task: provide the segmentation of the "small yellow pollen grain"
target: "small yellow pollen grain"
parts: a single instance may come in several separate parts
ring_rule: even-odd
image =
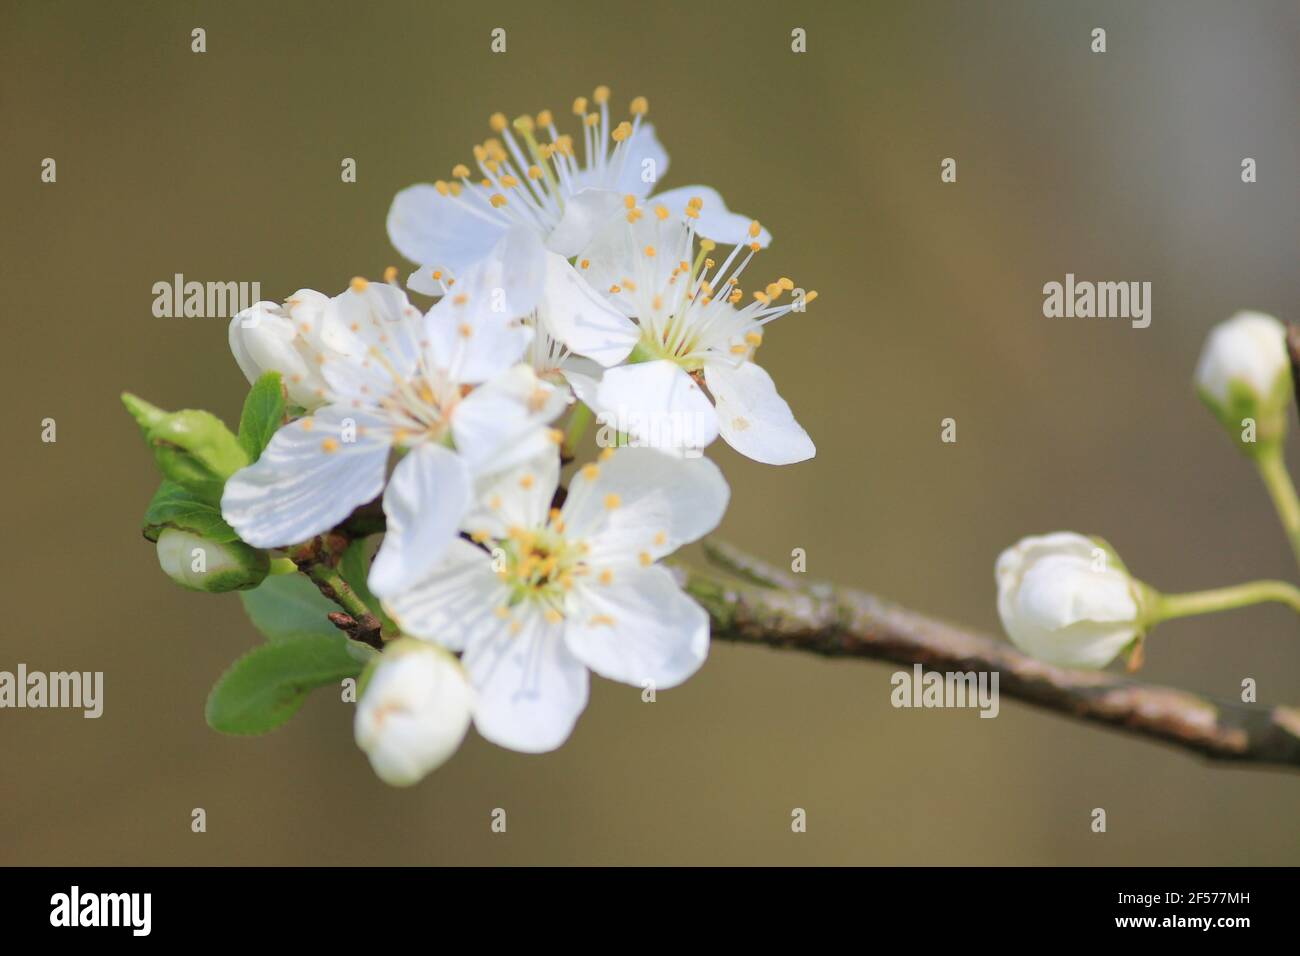
[[[590,259],[583,259],[580,263],[580,267],[585,270],[589,268],[590,264]]]
[[[605,495],[604,502],[605,508],[611,510],[618,508],[621,504],[621,499],[619,495],[612,493]]]
[[[688,201],[687,208],[698,210],[703,206],[703,199],[697,196],[689,199]]]
[[[745,341],[750,346],[756,348],[762,343],[763,338],[761,333],[752,331],[745,334]]]
[[[391,284],[395,281],[398,275],[398,268],[390,265],[384,269],[384,281]]]
[[[599,124],[599,114],[593,112],[587,115],[584,121],[587,126],[594,127]]]
[[[632,194],[626,194],[624,197],[624,204],[627,209],[634,209],[637,204],[636,196]]]
[[[333,453],[337,451],[339,447],[339,444],[337,440],[333,438],[327,438],[322,441],[321,446],[322,450],[326,453]]]
[[[574,115],[583,116],[586,112],[588,102],[586,97],[577,97],[573,102],[572,107],[572,111]]]
[[[505,196],[499,193],[496,193],[491,196],[489,201],[494,208],[498,208],[507,204],[507,200]]]
[[[612,616],[604,614],[597,614],[590,618],[588,622],[588,626],[608,626],[613,627],[615,624],[615,620]]]
[[[445,196],[450,195],[450,189],[447,183],[441,180],[437,180],[434,184],[435,188],[440,195]]]
[[[543,109],[537,114],[536,121],[539,126],[548,127],[553,125],[553,117],[552,112],[548,109]]]
[[[364,292],[368,288],[369,282],[364,278],[359,276],[353,278],[350,283],[351,290],[358,293]]]
[[[661,547],[666,544],[667,540],[666,532],[661,531],[655,534],[653,541],[655,545]]]
[[[530,179],[535,180],[540,179],[543,174],[541,169],[536,165],[531,165],[528,169],[528,175]]]
[[[453,167],[451,173],[452,177],[458,179],[466,178],[470,175],[470,171],[466,165],[462,164],[458,164]]]
[[[458,328],[458,332],[461,337],[467,339],[471,337],[473,333],[473,327],[467,323],[461,323]]]
[[[630,123],[623,121],[612,131],[611,138],[616,142],[622,142],[628,139],[632,134],[632,128]]]
[[[563,443],[565,436],[563,431],[559,429],[548,429],[548,438],[555,444],[559,445]]]
[[[742,344],[737,344],[730,347],[730,353],[737,355],[745,355],[748,351],[748,347]]]
[[[641,565],[647,567],[653,564],[653,556],[648,552],[643,551],[639,554],[638,558]]]
[[[531,474],[525,474],[520,478],[519,483],[520,487],[526,490],[532,488],[535,483],[535,477]]]
[[[600,470],[598,466],[594,464],[587,464],[581,468],[581,473],[584,478],[589,481],[594,481],[599,476]]]
[[[600,453],[598,457],[600,461],[608,461],[615,453],[616,449],[612,447],[605,447]]]
[[[807,293],[804,298],[805,303],[811,302],[815,300],[819,294],[814,290]]]
[[[498,112],[491,115],[489,119],[489,124],[492,130],[496,132],[501,132],[505,130],[507,123],[507,119],[503,113]]]
[[[612,583],[614,577],[613,570],[606,568],[599,573],[598,580],[601,584],[606,585]]]
[[[489,540],[490,540],[491,536],[489,532],[482,529],[471,532],[471,539],[477,543],[484,543]]]
[[[755,220],[751,222],[751,223],[748,229],[748,233],[751,238],[756,238],[760,235],[761,229],[759,222]]]
[[[456,305],[464,305],[468,300],[468,296],[464,293],[460,293],[453,297],[453,303]]]
[[[656,248],[652,245],[647,245],[644,250],[644,254],[648,257],[654,257],[656,254]]]
[[[658,219],[662,221],[669,218],[670,213],[667,207],[661,204],[657,204],[654,208],[655,213]]]
[[[304,431],[311,431],[314,426],[314,421],[310,418],[303,418],[300,423],[301,427]]]

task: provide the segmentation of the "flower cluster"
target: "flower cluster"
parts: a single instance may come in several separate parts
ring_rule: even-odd
[[[1131,669],[1141,665],[1143,640],[1152,626],[1169,619],[1230,609],[1267,601],[1283,603],[1300,613],[1300,589],[1284,581],[1264,580],[1192,593],[1164,594],[1132,576],[1106,541],[1069,532],[1027,537],[1002,553],[995,564],[999,614],[1008,636],[1021,650],[1048,663],[1069,667],[1101,669],[1125,653]],[[1300,500],[1284,465],[1283,446],[1293,379],[1283,324],[1271,316],[1245,311],[1213,328],[1194,374],[1198,393],[1244,454],[1257,464],[1300,563]]]
[[[194,483],[173,460],[178,446],[158,430],[172,417],[130,396],[128,402],[168,477],[145,518],[165,569],[187,587],[206,590],[250,589],[250,614],[281,572],[301,570],[344,609],[330,617],[351,636],[341,657],[311,645],[316,671],[359,673],[355,736],[380,778],[397,785],[414,783],[454,752],[471,721],[485,738],[518,751],[546,752],[565,742],[587,701],[589,672],[640,687],[670,688],[691,676],[707,658],[710,622],[661,560],[718,526],[730,493],[720,470],[700,453],[718,437],[754,461],[782,465],[811,458],[815,447],[755,358],[768,324],[817,298],[780,275],[745,291],[754,258],[772,239],[758,221],[729,211],[718,192],[702,185],[655,192],[669,160],[638,96],[625,119],[614,119],[608,87],[573,101],[571,133],[550,112],[489,120],[491,134],[443,179],[398,193],[386,220],[391,242],[413,265],[405,289],[437,300],[425,311],[412,304],[391,266],[381,282],[356,278],[337,296],[302,289],[281,303],[259,302],[230,321],[230,349],[253,388],[237,440],[203,424],[231,453]],[[261,674],[309,652],[305,637],[295,633],[240,670]],[[613,439],[586,465],[573,460],[583,431],[594,418]],[[209,704],[209,720],[235,732],[256,732],[220,712],[230,688],[220,684]],[[189,557],[208,550],[220,557],[221,586]],[[368,567],[355,542],[380,528],[384,536]],[[203,465],[197,443],[178,445],[185,467]]]

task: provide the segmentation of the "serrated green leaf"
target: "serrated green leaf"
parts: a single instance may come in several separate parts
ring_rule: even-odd
[[[169,527],[192,532],[218,543],[231,543],[239,540],[237,534],[224,520],[218,507],[210,501],[169,480],[163,480],[150,502],[143,520],[145,538],[156,542],[162,530]]]
[[[370,591],[367,580],[369,564],[367,540],[362,539],[351,542],[339,563],[339,572],[357,595],[380,620],[383,632],[389,635],[395,634],[398,629],[384,611],[378,598]]]
[[[254,625],[270,642],[279,642],[307,636],[338,637],[341,633],[327,618],[328,613],[340,610],[336,605],[321,595],[316,587],[305,575],[299,574],[271,575],[256,589],[239,593],[246,612]]]
[[[329,638],[310,636],[259,646],[235,662],[217,682],[207,700],[205,715],[209,725],[219,732],[236,735],[254,735],[266,733],[287,721],[301,706],[309,692],[316,687],[341,682],[344,678],[359,676],[363,666],[348,653],[346,639],[338,634]]]
[[[281,424],[285,411],[285,401],[279,372],[270,371],[262,375],[250,389],[244,403],[238,429],[238,440],[252,462],[257,460]]]

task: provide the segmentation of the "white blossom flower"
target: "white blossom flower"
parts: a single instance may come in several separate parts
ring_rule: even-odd
[[[388,236],[402,255],[420,266],[407,281],[412,290],[437,296],[468,267],[486,257],[511,227],[522,227],[527,240],[516,249],[515,266],[520,275],[516,305],[529,312],[541,294],[546,260],[553,255],[568,259],[590,242],[595,233],[620,212],[623,195],[647,196],[668,167],[668,157],[645,118],[649,106],[643,96],[632,100],[630,121],[611,123],[608,88],[601,86],[593,93],[594,110],[583,96],[573,102],[573,112],[582,124],[581,159],[573,136],[560,133],[550,109],[509,122],[501,112],[489,118],[494,136],[472,149],[479,179],[475,182],[468,164],[456,164],[449,180],[412,186],[396,195],[388,216]],[[707,205],[698,225],[701,233],[723,242],[741,241],[750,219],[729,212],[717,192],[704,186],[689,186],[660,193],[658,201],[672,210],[683,211],[691,197],[704,197]],[[765,244],[771,238],[764,232],[758,239]]]
[[[1057,666],[1102,669],[1144,633],[1142,585],[1135,581],[1109,549],[1093,539],[1071,532],[1059,532],[1041,536],[1028,536],[1002,553],[997,560],[998,610],[1005,630],[1015,646],[1034,657]]]
[[[474,694],[456,657],[438,647],[411,639],[398,639],[384,648],[355,711],[354,734],[358,746],[366,753],[377,776],[393,786],[411,786],[447,760],[461,744],[471,719]]]
[[[1258,455],[1276,447],[1286,428],[1292,380],[1283,324],[1272,316],[1256,312],[1241,312],[1213,328],[1203,348],[1194,376],[1199,395],[1247,453]],[[1243,432],[1249,420],[1255,423],[1254,430]]]
[[[599,464],[587,464],[575,474],[562,508],[551,507],[559,478],[559,458],[554,452],[511,472],[494,475],[478,482],[475,508],[464,525],[473,542],[458,538],[438,567],[407,588],[376,590],[404,632],[459,651],[479,698],[473,720],[482,735],[503,746],[532,753],[555,749],[567,738],[588,697],[588,669],[607,678],[639,686],[672,687],[698,670],[707,655],[709,623],[706,613],[681,590],[671,573],[654,562],[715,528],[725,509],[730,491],[716,466],[706,459],[682,460],[646,448],[606,449]]]
[[[683,453],[703,448],[719,435],[737,451],[759,462],[784,465],[813,457],[816,448],[777,391],[768,373],[753,360],[768,323],[815,300],[816,292],[803,293],[784,277],[753,293],[747,305],[738,280],[761,246],[757,240],[734,246],[720,263],[712,257],[716,244],[702,239],[696,252],[695,204],[679,219],[667,207],[651,202],[651,216],[629,196],[626,217],[607,229],[579,258],[579,271],[632,321],[623,326],[603,326],[604,349],[585,352],[608,366],[627,354],[627,362],[604,372],[593,407],[603,419],[641,444]],[[750,223],[750,237],[761,235],[761,226]]]
[[[232,318],[229,328],[229,344],[237,363],[251,385],[266,371],[279,372],[290,401],[307,409],[322,404],[326,384],[317,366],[315,356],[319,354],[333,354],[325,335],[330,299],[313,290],[299,290],[282,306],[262,300]]]
[[[560,435],[546,426],[568,403],[563,391],[541,381],[521,359],[531,332],[506,320],[460,323],[442,310],[422,317],[398,287],[357,279],[323,311],[331,352],[313,356],[324,382],[320,397],[325,403],[310,415],[279,429],[258,461],[228,479],[222,499],[223,516],[245,542],[261,547],[281,547],[304,541],[330,528],[382,492],[388,532],[371,570],[371,580],[395,587],[424,571],[453,537],[470,500],[473,476],[497,468],[507,468],[552,446]],[[393,449],[402,455],[385,487],[388,462]]]

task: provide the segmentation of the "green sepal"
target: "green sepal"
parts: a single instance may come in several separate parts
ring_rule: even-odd
[[[283,421],[285,412],[285,397],[279,372],[270,371],[262,375],[250,389],[244,403],[238,429],[238,441],[251,462],[256,462]]]
[[[170,527],[192,532],[218,543],[238,542],[238,535],[224,520],[218,507],[210,501],[169,480],[163,480],[147,507],[143,522],[143,533],[148,540],[156,542],[163,529]]]

